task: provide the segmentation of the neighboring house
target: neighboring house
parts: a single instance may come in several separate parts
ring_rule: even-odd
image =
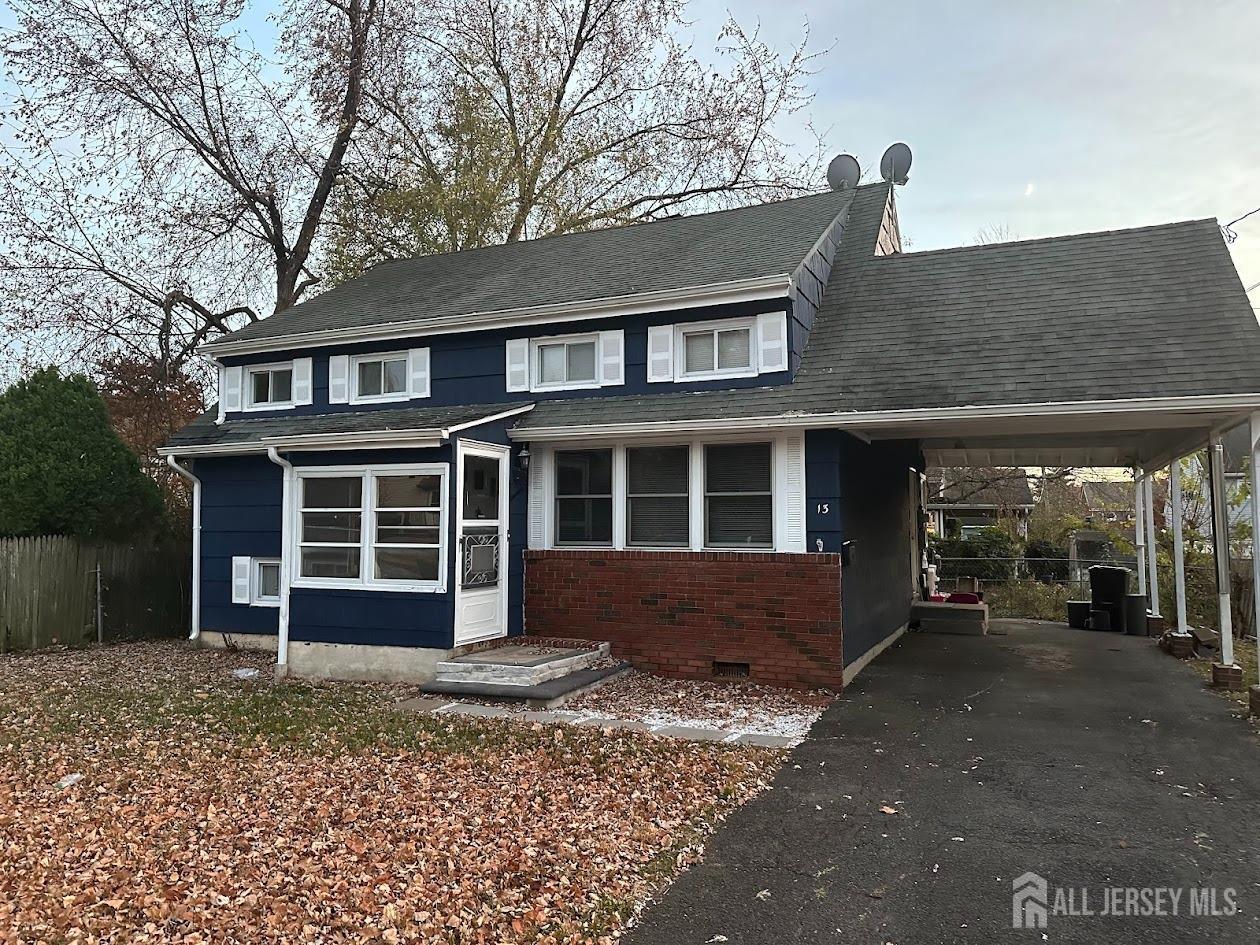
[[[1252,553],[1252,543],[1249,537],[1237,537],[1239,525],[1249,530],[1251,518],[1251,493],[1248,487],[1250,442],[1250,428],[1246,423],[1231,430],[1222,436],[1223,470],[1233,553],[1237,556],[1249,558]],[[1183,493],[1184,523],[1202,538],[1211,536],[1211,509],[1208,499],[1210,484],[1208,472],[1202,461],[1203,454],[1196,453],[1187,458],[1183,472]],[[1166,495],[1163,501],[1157,502],[1156,508],[1162,510],[1166,518],[1171,514],[1171,502]]]
[[[929,528],[934,535],[942,537],[967,537],[981,529],[1009,523],[1018,537],[1027,538],[1029,517],[1035,504],[1029,478],[1022,470],[999,469],[973,473],[959,478],[952,478],[946,470],[929,470],[927,510],[929,514]]]
[[[999,450],[1002,465],[1152,462],[1196,431],[1260,406],[1249,366],[1260,363],[1260,334],[1218,231],[1210,222],[902,255],[891,187],[882,183],[757,206],[381,264],[362,276],[203,347],[219,366],[220,404],[173,437],[163,452],[194,481],[194,634],[273,648],[286,670],[316,676],[417,678],[457,647],[518,634],[602,640],[646,670],[697,677],[738,672],[771,684],[840,686],[904,629],[921,580],[921,477],[927,463],[966,466]],[[1054,449],[1044,456],[1026,432],[1035,429]],[[1078,341],[1106,327],[1103,341]]]
[[[1115,481],[1082,482],[1082,491],[1085,502],[1087,516],[1096,523],[1113,523],[1123,525],[1132,525],[1135,519],[1136,488],[1133,482]]]

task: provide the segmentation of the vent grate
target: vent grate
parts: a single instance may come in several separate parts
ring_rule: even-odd
[[[747,678],[750,674],[750,664],[741,662],[732,662],[714,661],[712,665],[713,672],[713,676],[721,678]]]

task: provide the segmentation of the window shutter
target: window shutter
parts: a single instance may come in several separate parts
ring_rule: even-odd
[[[763,373],[787,370],[788,366],[787,333],[787,317],[785,312],[757,315],[757,340],[759,372]]]
[[[506,342],[506,390],[510,392],[529,391],[529,339],[513,339]]]
[[[651,326],[648,330],[648,345],[647,382],[672,382],[674,378],[674,363],[673,346],[674,326]]]
[[[600,344],[599,373],[600,386],[609,386],[620,385],[624,383],[624,331],[620,330],[600,332],[599,337]]]
[[[337,403],[349,403],[349,357],[345,355],[334,355],[329,358],[329,390],[328,399],[330,404]]]
[[[312,393],[312,358],[300,358],[293,361],[293,385],[292,392],[294,405],[308,405],[313,402]]]
[[[545,460],[545,454],[540,450],[536,450],[533,455],[528,474],[528,548],[539,549],[546,547],[546,535],[547,495],[546,480],[549,465]]]
[[[410,381],[410,396],[414,398],[426,398],[430,396],[430,348],[414,348],[409,351],[408,361]]]
[[[805,552],[805,477],[803,436],[796,435],[783,438],[778,442],[779,464],[779,483],[777,505],[781,513],[779,517],[780,531],[776,541],[776,549],[780,551]]]
[[[234,412],[242,409],[242,399],[243,367],[224,367],[221,379],[221,401],[224,412]]]
[[[232,574],[232,604],[250,604],[251,562],[251,557],[238,557],[234,556],[231,560]]]

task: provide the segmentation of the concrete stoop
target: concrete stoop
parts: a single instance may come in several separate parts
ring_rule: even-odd
[[[529,644],[503,646],[466,653],[437,663],[435,682],[442,683],[467,682],[485,683],[503,686],[536,686],[542,683],[588,669],[596,662],[607,657],[611,649],[609,643],[595,643],[587,647],[559,649]]]

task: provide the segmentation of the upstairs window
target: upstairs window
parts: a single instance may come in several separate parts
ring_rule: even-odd
[[[558,451],[555,455],[556,477],[556,503],[555,544],[560,545],[612,545],[612,450],[586,450],[581,451]]]
[[[614,330],[567,336],[511,339],[506,344],[506,388],[507,392],[577,390],[624,384],[624,331]]]
[[[539,343],[535,346],[535,365],[536,387],[559,386],[571,386],[585,383],[592,384],[596,383],[596,341],[592,338],[582,340]]]
[[[355,399],[360,400],[385,399],[405,399],[409,396],[408,361],[406,353],[389,356],[373,356],[357,359],[355,366]]]
[[[774,540],[773,521],[771,443],[706,445],[705,450],[705,543],[707,547],[771,548]]]
[[[267,406],[290,406],[293,402],[293,372],[292,365],[252,368],[248,370],[248,389],[249,407]]]
[[[682,377],[686,378],[698,375],[717,376],[748,373],[752,368],[752,329],[751,324],[739,327],[707,329],[682,331]]]

